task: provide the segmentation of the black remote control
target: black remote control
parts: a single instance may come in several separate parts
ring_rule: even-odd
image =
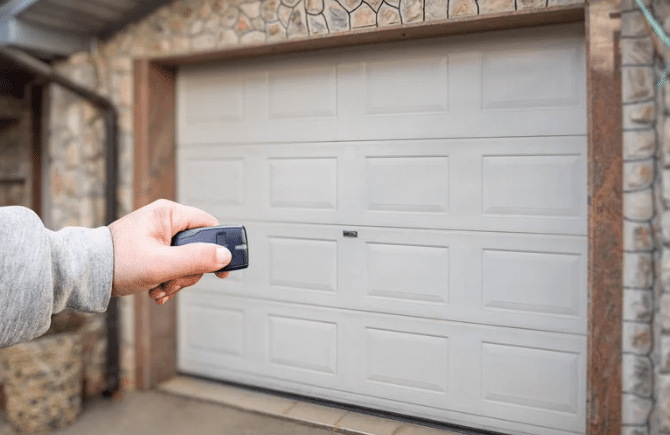
[[[233,226],[222,225],[218,226],[195,228],[182,231],[176,234],[172,239],[172,246],[180,246],[192,243],[214,243],[228,248],[232,254],[231,262],[226,266],[217,272],[237,270],[247,268],[249,260],[246,231],[244,226]]]

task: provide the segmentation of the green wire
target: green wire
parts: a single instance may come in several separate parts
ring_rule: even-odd
[[[660,25],[656,21],[653,17],[649,10],[642,4],[641,0],[635,0],[638,6],[641,10],[645,16],[647,20],[655,32],[666,46],[670,46],[670,39],[665,33]],[[661,79],[657,85],[658,90],[662,86],[665,81],[667,76],[670,71],[670,65],[666,65],[662,75]]]

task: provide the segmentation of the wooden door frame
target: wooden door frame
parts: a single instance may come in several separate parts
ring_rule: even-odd
[[[176,104],[175,91],[176,69],[179,65],[369,44],[497,30],[583,21],[585,26],[587,77],[589,212],[588,219],[589,259],[589,285],[587,375],[587,434],[592,435],[619,435],[621,426],[621,393],[622,244],[622,185],[621,82],[618,51],[618,4],[605,0],[593,0],[587,5],[574,5],[450,19],[442,21],[307,39],[155,59],[137,59],[134,65],[134,207],[138,208],[160,198],[175,199],[176,187],[175,124]],[[176,310],[174,302],[159,307],[149,297],[137,297],[135,301],[136,385],[139,389],[148,389],[176,375]]]

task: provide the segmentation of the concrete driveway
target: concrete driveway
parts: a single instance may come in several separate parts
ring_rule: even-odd
[[[123,399],[117,400],[96,399],[85,403],[83,412],[76,423],[67,429],[54,432],[51,435],[119,435],[123,434],[160,435],[182,435],[187,434],[210,435],[329,435],[337,432],[273,417],[265,416],[217,404],[156,391],[128,393]],[[15,435],[18,433],[8,424],[5,412],[0,412],[0,435]]]

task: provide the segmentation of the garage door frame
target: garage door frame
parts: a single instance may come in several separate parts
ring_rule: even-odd
[[[587,5],[561,6],[480,16],[457,18],[436,22],[339,35],[157,59],[146,58],[135,60],[134,148],[134,207],[138,208],[160,198],[176,199],[175,94],[176,69],[179,65],[349,46],[581,21],[586,24],[589,203],[589,287],[587,373],[587,434],[620,434],[621,408],[622,229],[621,80],[619,71],[616,10],[617,5],[601,0],[593,0]],[[175,304],[158,307],[148,298],[135,298],[135,322],[136,386],[140,389],[148,389],[176,375],[176,313]]]

